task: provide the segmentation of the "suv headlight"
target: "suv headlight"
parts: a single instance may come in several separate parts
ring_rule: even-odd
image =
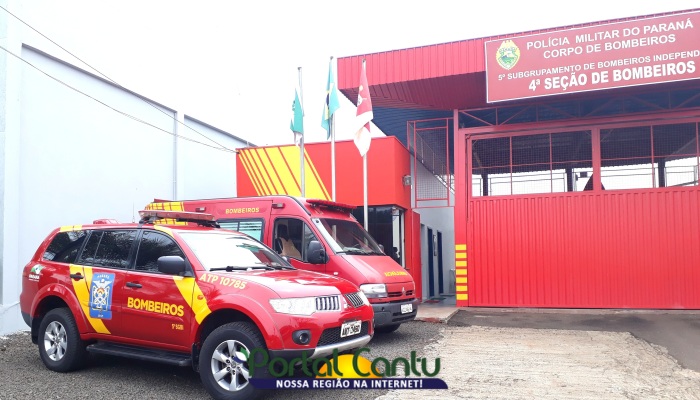
[[[274,310],[279,313],[299,315],[303,315],[307,316],[313,314],[316,310],[315,297],[307,297],[305,298],[294,298],[274,299],[270,299],[269,302]]]
[[[387,297],[386,284],[365,284],[360,286],[361,291],[364,293],[367,298],[380,298]]]
[[[370,305],[370,304],[367,297],[363,291],[359,291],[358,293],[357,291],[358,298],[359,296],[362,300],[364,305]]]

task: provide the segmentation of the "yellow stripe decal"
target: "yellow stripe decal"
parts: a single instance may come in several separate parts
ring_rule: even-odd
[[[280,146],[276,148],[271,148],[267,153],[275,166],[284,187],[285,193],[292,196],[300,196],[300,184],[296,179],[289,166],[287,161],[283,155]]]
[[[463,277],[456,277],[456,283],[461,284],[467,284],[467,277],[465,276]]]
[[[300,160],[299,151],[298,147],[294,146],[280,146],[279,149],[283,158],[288,166],[288,169],[298,186],[300,187]],[[308,182],[304,182],[307,184],[306,190],[308,191],[309,186]]]
[[[259,148],[242,150],[240,154],[242,163],[257,192],[262,195],[281,194],[296,196],[301,195],[301,181],[299,148],[295,146],[279,146],[268,148]],[[305,150],[305,194],[307,198],[314,198],[330,200],[330,196],[309,154]]]
[[[455,265],[458,267],[465,267],[467,266],[467,262],[466,260],[462,260],[460,261],[456,261]]]
[[[468,300],[468,294],[458,294],[460,293],[456,294],[456,300]]]
[[[456,269],[456,276],[466,276],[467,274],[467,270],[465,269]]]
[[[456,291],[459,292],[466,292],[467,290],[467,285],[456,285]]]
[[[189,277],[182,277],[174,276],[174,281],[181,294],[194,313],[196,321],[200,324],[211,312],[208,306],[206,299],[197,283],[195,278]]]
[[[90,297],[88,288],[91,286],[92,278],[92,267],[84,267],[70,264],[70,273],[75,274],[79,273],[85,277],[84,279],[76,280],[71,279],[75,293],[78,298],[83,313],[95,332],[105,334],[110,334],[103,321],[100,319],[90,317],[89,307]]]
[[[257,168],[254,162],[253,157],[251,151],[247,150],[244,154],[245,154],[244,160],[248,165],[253,177],[259,188],[260,194],[264,195],[268,194],[266,188]]]
[[[248,177],[252,184],[255,190],[257,195],[261,195],[263,194],[253,170],[252,169],[247,158],[247,151],[241,150],[239,154],[240,159]]]
[[[60,227],[60,232],[64,232],[80,230],[82,229],[82,225],[72,225],[68,226],[64,226]]]
[[[458,251],[466,251],[466,244],[457,244],[459,245],[455,245],[455,250]]]
[[[171,229],[170,228],[157,225],[156,224],[153,228],[156,230],[160,231],[167,234],[172,237],[173,235],[173,233]]]
[[[266,149],[258,148],[257,151],[258,156],[267,174],[275,189],[275,194],[287,194],[288,192],[285,186],[278,173],[277,169],[282,167],[281,165],[277,165],[271,162],[271,160],[268,154],[270,149]]]
[[[467,253],[465,252],[457,252],[455,256],[457,260],[458,259],[466,259],[467,257]]]
[[[261,178],[265,188],[268,195],[273,194],[277,194],[276,189],[273,184],[259,156],[258,152],[255,151],[255,149],[251,149],[251,158],[253,162],[254,167],[257,169],[258,173]]]
[[[316,168],[315,169],[315,165],[306,151],[305,152],[305,156],[306,164],[311,171],[309,175],[307,170],[307,176],[311,175],[316,185],[323,197],[317,197],[326,200],[331,200],[331,196],[328,193],[327,189],[326,189]]]

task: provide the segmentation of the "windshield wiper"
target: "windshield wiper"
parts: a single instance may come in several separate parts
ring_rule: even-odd
[[[259,264],[264,264],[265,266],[270,267],[276,269],[297,269],[292,266],[286,265],[285,265],[275,262],[271,262],[267,263],[261,263]]]
[[[258,269],[273,270],[284,269],[288,269],[292,270],[297,269],[292,266],[285,265],[275,262],[270,262],[266,263],[262,262],[258,262],[251,266],[232,266],[213,268],[209,271],[222,271],[224,270],[228,272],[245,270]]]
[[[344,247],[342,251],[338,251],[337,254],[360,254],[364,255],[374,253],[371,251],[367,251],[360,249],[352,247]]]
[[[243,271],[256,269],[275,270],[276,268],[266,265],[262,264],[264,265],[244,266],[231,266],[212,268],[208,271],[225,271],[229,272],[238,271]]]

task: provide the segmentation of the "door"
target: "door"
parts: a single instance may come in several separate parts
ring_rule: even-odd
[[[169,275],[160,273],[157,268],[157,259],[162,256],[179,256],[186,260],[184,252],[170,236],[154,230],[143,230],[137,249],[134,266],[127,274],[124,290],[123,318],[124,328],[130,338],[152,342],[182,346],[189,351],[189,332],[186,328],[190,326],[191,312],[183,293],[193,293],[194,278]]]
[[[434,256],[434,239],[433,232],[432,228],[427,228],[427,237],[426,237],[428,249],[427,259],[428,275],[429,292],[428,294],[431,299],[435,296],[435,285]]]
[[[442,233],[437,230],[436,237],[436,242],[437,244],[435,249],[437,257],[438,286],[438,294],[441,295],[445,293],[444,286],[444,276],[443,265],[442,242]]]
[[[96,332],[120,336],[125,334],[121,311],[123,300],[123,286],[133,247],[136,230],[92,230],[84,247],[75,264],[70,267],[71,279],[82,308],[90,324]]]
[[[333,273],[333,271],[327,271],[327,264],[312,264],[308,262],[308,258],[307,249],[311,241],[319,241],[323,246],[323,243],[305,221],[295,218],[288,218],[283,217],[275,219],[273,234],[273,248],[277,253],[287,257],[290,263],[297,268],[322,273]],[[326,248],[326,253],[330,250]]]
[[[416,290],[415,292],[417,299],[422,299],[423,295],[422,290],[422,283],[423,281],[421,265],[421,231],[420,214],[413,211],[410,211],[405,214],[406,219],[405,222],[406,236],[409,244],[405,247],[405,268],[413,278]]]

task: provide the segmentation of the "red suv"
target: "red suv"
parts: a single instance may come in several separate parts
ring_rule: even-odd
[[[289,360],[305,355],[310,359],[359,348],[369,342],[373,334],[373,310],[362,291],[346,280],[293,268],[272,250],[245,234],[216,228],[211,215],[185,212],[143,211],[140,224],[118,224],[108,220],[100,220],[91,225],[62,227],[53,231],[44,241],[24,270],[20,302],[23,318],[31,328],[32,341],[38,345],[40,357],[47,368],[60,372],[73,370],[82,366],[89,352],[192,367],[200,373],[203,384],[212,397],[219,399],[240,399],[256,397],[257,391],[250,382],[247,356],[255,348],[265,349],[269,359],[279,357]],[[265,357],[259,350],[255,357]],[[186,224],[195,220],[199,225]]]

